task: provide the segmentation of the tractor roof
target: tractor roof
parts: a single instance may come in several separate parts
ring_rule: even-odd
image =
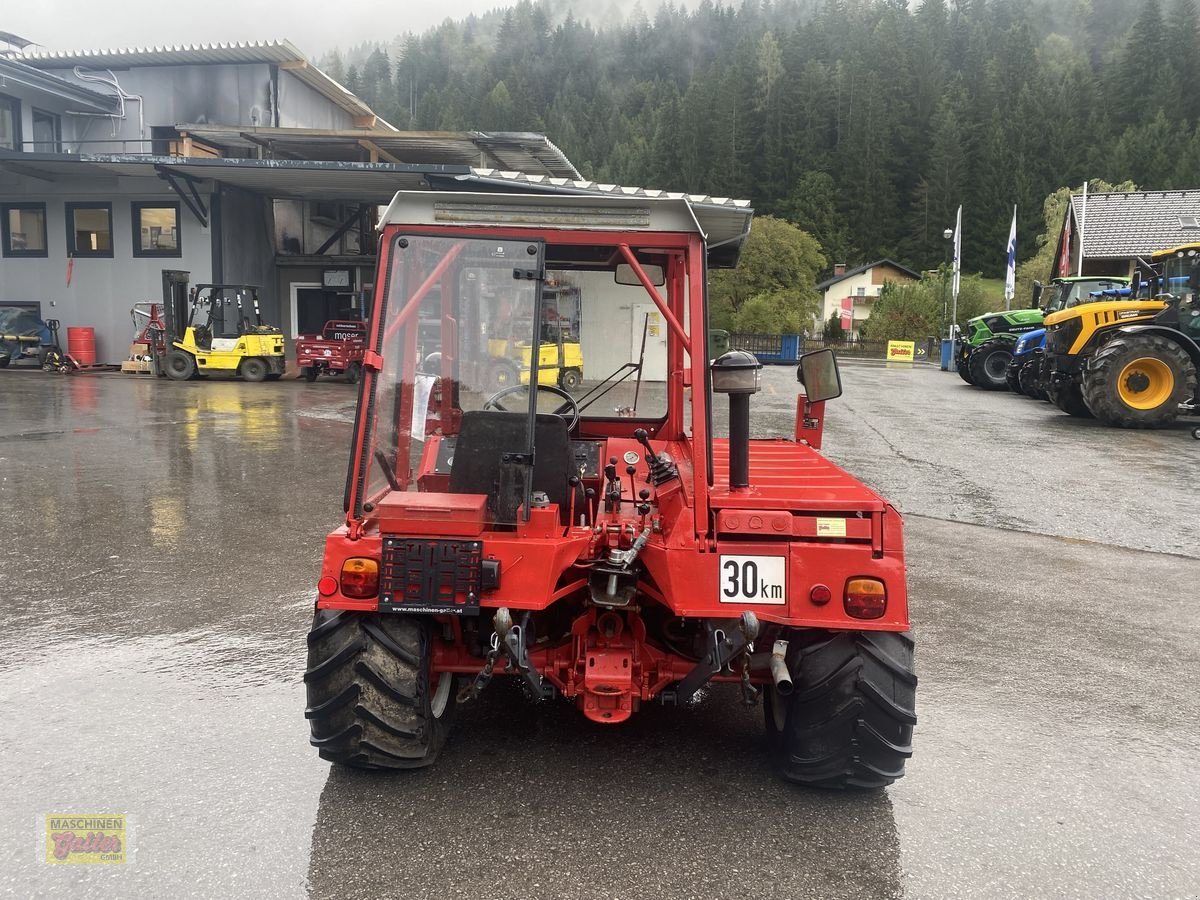
[[[567,230],[609,232],[660,232],[698,234],[708,244],[709,265],[715,268],[735,266],[742,245],[749,232],[753,210],[740,202],[696,202],[684,195],[569,193],[483,193],[456,191],[400,191],[380,217],[379,227],[396,224],[530,227]]]
[[[1186,255],[1197,255],[1200,251],[1200,243],[1190,243],[1154,252],[1151,257],[1154,261],[1177,255],[1181,256]]]

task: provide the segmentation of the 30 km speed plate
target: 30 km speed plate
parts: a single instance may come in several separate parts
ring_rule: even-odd
[[[720,555],[719,601],[724,603],[787,605],[786,556],[764,556]]]

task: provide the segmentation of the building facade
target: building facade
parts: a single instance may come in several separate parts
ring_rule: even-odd
[[[891,260],[885,259],[847,270],[843,265],[836,265],[833,277],[816,285],[822,296],[822,320],[813,324],[818,334],[834,314],[839,317],[843,331],[848,339],[858,339],[860,326],[870,317],[874,302],[879,296],[886,282],[911,283],[919,280],[919,274]]]
[[[93,327],[100,362],[118,362],[126,356],[135,329],[129,313],[135,303],[177,298],[180,284],[245,284],[258,286],[264,320],[280,325],[286,337],[317,328],[325,319],[360,312],[374,282],[376,210],[398,190],[426,187],[429,178],[466,176],[474,165],[561,178],[578,178],[578,171],[542,134],[414,134],[397,132],[359,99],[314,66],[287,41],[145,50],[0,52],[0,305],[19,305],[68,326]]]

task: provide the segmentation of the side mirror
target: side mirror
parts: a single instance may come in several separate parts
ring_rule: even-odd
[[[836,357],[833,351],[828,348],[801,355],[797,372],[797,379],[804,387],[808,401],[813,403],[826,401],[840,397],[843,391]]]
[[[1032,309],[1040,308],[1040,302],[1044,289],[1043,285],[1040,281],[1034,280],[1032,288],[1032,301],[1030,307]]]
[[[615,272],[615,282],[620,285],[637,286],[642,285],[630,264],[622,263],[617,266]],[[654,286],[663,286],[665,282],[664,268],[660,265],[647,264],[640,266]]]

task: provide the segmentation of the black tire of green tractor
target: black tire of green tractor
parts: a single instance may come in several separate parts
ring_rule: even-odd
[[[515,364],[509,361],[499,360],[492,364],[487,373],[487,386],[494,393],[520,383],[520,374]]]
[[[1040,361],[1036,358],[1023,361],[1018,372],[1018,388],[1021,393],[1031,398],[1039,400],[1046,400],[1045,394],[1040,385]]]
[[[1178,417],[1180,403],[1192,401],[1196,394],[1197,375],[1195,366],[1186,351],[1178,344],[1164,336],[1153,334],[1133,334],[1115,337],[1097,351],[1090,361],[1083,383],[1083,398],[1096,418],[1108,425],[1125,428],[1156,428],[1166,426]],[[1173,380],[1172,389],[1160,404],[1150,409],[1139,409],[1129,405],[1120,396],[1119,379],[1126,366],[1140,358],[1155,358],[1169,369]]]
[[[453,675],[442,675],[431,691],[430,674],[432,651],[430,620],[418,617],[317,609],[308,639],[308,667],[304,676],[307,693],[306,717],[310,722],[311,741],[322,758],[337,764],[364,769],[414,769],[434,763],[444,745],[455,704]]]
[[[165,367],[165,373],[169,379],[180,381],[191,380],[197,376],[197,367],[195,359],[189,352],[173,348],[167,355]]]
[[[300,372],[304,380],[310,383],[315,381],[319,377],[319,372],[317,368],[313,366],[304,366],[306,367],[301,367]]]
[[[968,364],[969,360],[969,354],[964,355],[960,354],[954,362],[955,369],[963,381],[970,385],[974,385],[974,381]]]
[[[1084,401],[1079,385],[1073,382],[1047,387],[1047,399],[1060,410],[1074,417],[1083,418],[1092,418],[1092,413]]]
[[[260,358],[254,357],[250,357],[243,361],[238,371],[244,381],[257,383],[264,381],[268,373],[268,367],[266,362]]]
[[[1019,376],[1020,370],[1023,360],[1016,357],[1011,357],[1006,370],[1006,382],[1009,390],[1017,394],[1022,394],[1019,381]]]
[[[351,362],[345,372],[345,377],[348,384],[355,384],[360,380],[362,368],[360,363],[356,362]]]
[[[874,632],[832,632],[814,629],[789,629],[787,661],[795,686],[792,695],[784,697],[771,687],[766,693],[766,727],[772,756],[784,779],[816,787],[875,789],[887,786],[903,775],[906,760],[912,755],[911,741],[915,721],[916,678],[913,662],[913,641],[908,633]]]
[[[1006,390],[1008,386],[1006,375],[1008,363],[1011,359],[1013,346],[1011,342],[994,340],[985,342],[972,352],[967,364],[972,378],[972,383],[986,390]]]
[[[582,382],[582,374],[579,369],[573,368],[563,369],[560,374],[559,379],[559,386],[565,391],[572,392],[578,389]]]

